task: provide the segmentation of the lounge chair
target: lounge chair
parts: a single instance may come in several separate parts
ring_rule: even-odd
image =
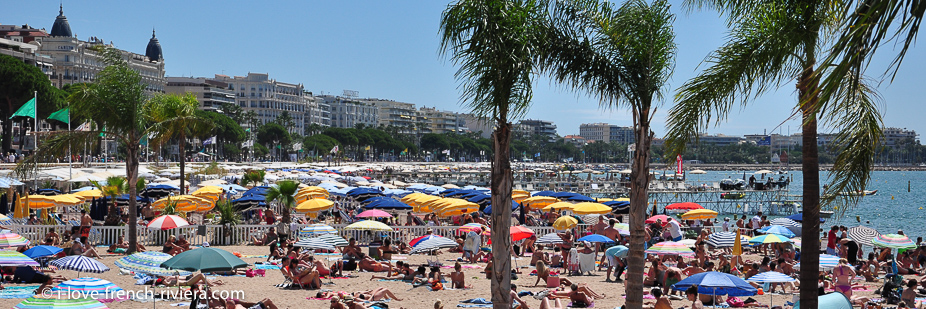
[[[596,263],[596,253],[587,253],[589,254],[579,253],[578,255],[579,265],[579,273],[584,274],[587,272],[590,274],[595,269]]]

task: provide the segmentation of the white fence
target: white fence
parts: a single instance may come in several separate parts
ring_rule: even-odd
[[[220,225],[195,225],[164,231],[148,229],[144,226],[138,226],[137,230],[139,242],[146,246],[161,246],[170,235],[184,235],[191,244],[198,246],[206,242],[217,245],[237,245],[251,243],[252,237],[261,238],[273,225],[237,225],[226,228]],[[460,226],[394,226],[393,231],[379,234],[367,231],[344,230],[345,225],[332,225],[344,239],[355,238],[360,242],[368,242],[379,236],[388,236],[396,242],[400,241],[406,243],[419,236],[424,235],[429,227],[435,234],[447,237],[452,237],[458,234],[457,230]],[[8,228],[35,243],[42,242],[49,231],[53,230],[62,236],[70,233],[77,234],[77,228],[63,225],[12,225]],[[116,242],[119,236],[128,234],[128,226],[93,226],[90,235],[90,242],[95,245],[109,245]],[[530,227],[538,236],[553,232],[553,227]],[[291,237],[297,237],[300,230],[308,225],[292,224],[290,233]]]

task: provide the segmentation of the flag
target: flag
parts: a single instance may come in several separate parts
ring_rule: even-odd
[[[441,152],[444,154],[445,154],[449,155],[450,154],[450,150],[448,149]]]
[[[89,122],[85,122],[76,128],[75,131],[88,131],[90,126],[89,124],[90,124]]]
[[[400,155],[406,155],[408,151],[408,148],[404,149],[404,150],[400,152]]]
[[[370,151],[371,150],[371,146],[367,145],[369,146],[366,146],[365,151]]]
[[[336,145],[331,149],[330,153],[334,154],[338,152],[339,150],[339,149],[338,145]]]
[[[51,120],[56,120],[64,123],[69,124],[70,119],[69,114],[69,108],[64,108],[53,113],[47,118]]]
[[[771,136],[766,136],[762,139],[757,141],[757,146],[770,146],[771,144]]]
[[[676,164],[677,164],[676,170],[676,174],[682,174],[683,170],[683,163],[682,158],[680,154],[677,155],[677,160]]]
[[[28,101],[13,114],[10,118],[11,119],[19,116],[23,117],[34,118],[36,113],[36,100],[37,99],[33,98]]]
[[[216,142],[216,136],[213,136],[203,141],[203,144],[204,146],[207,145],[215,144]]]
[[[535,154],[534,157],[539,157],[540,156],[540,152],[539,152]]]

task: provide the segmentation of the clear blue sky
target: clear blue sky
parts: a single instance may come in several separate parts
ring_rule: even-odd
[[[459,103],[458,81],[454,79],[455,66],[438,54],[438,29],[440,15],[450,1],[300,1],[292,0],[270,1],[67,1],[63,5],[72,30],[82,41],[93,35],[112,42],[119,48],[143,54],[153,26],[163,48],[168,76],[245,75],[249,72],[269,73],[271,77],[280,81],[304,84],[306,89],[318,94],[340,94],[346,89],[359,91],[361,97],[383,98],[454,111],[466,111]],[[653,129],[659,137],[665,133],[665,118],[676,88],[695,75],[702,60],[725,40],[726,30],[722,19],[713,11],[685,12],[680,1],[672,1],[678,49],[677,63],[665,101],[657,110]],[[577,134],[580,123],[601,122],[630,126],[632,119],[627,110],[602,110],[596,100],[540,78],[535,85],[533,105],[526,118],[553,120],[557,125],[559,135]],[[923,48],[913,48],[893,84],[885,83],[879,87],[885,100],[883,107],[885,125],[926,132],[926,121],[922,121],[921,75],[926,66]],[[791,115],[797,97],[792,83],[751,103],[747,109],[737,111],[725,122],[707,132],[735,135],[754,134],[773,129]],[[50,30],[57,14],[59,2],[42,0],[14,6],[0,12],[0,24],[25,24]],[[799,120],[793,119],[782,125],[781,133],[798,132]],[[879,59],[870,72],[881,74],[887,62]],[[881,50],[885,55],[892,50],[889,46]]]

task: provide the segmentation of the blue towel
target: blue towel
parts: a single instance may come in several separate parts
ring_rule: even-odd
[[[475,304],[492,304],[492,302],[483,298],[476,298],[474,299],[464,300],[460,302],[462,303]]]
[[[34,291],[41,285],[37,285],[17,286],[8,285],[2,290],[0,290],[0,299],[8,299],[21,298],[23,299],[28,298],[34,295]]]
[[[492,305],[490,304],[458,304],[457,307],[470,308],[492,308]]]
[[[268,264],[257,264],[256,266],[255,264],[255,269],[274,270],[278,270],[282,268],[278,265]]]

